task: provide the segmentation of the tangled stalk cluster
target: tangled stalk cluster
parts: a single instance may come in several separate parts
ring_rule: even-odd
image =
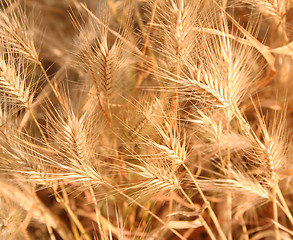
[[[1,0],[0,10],[0,239],[102,240],[115,239],[167,239],[219,239],[224,240],[293,239],[293,208],[292,179],[293,173],[291,128],[293,112],[292,100],[293,54],[293,2],[289,0],[66,0]]]

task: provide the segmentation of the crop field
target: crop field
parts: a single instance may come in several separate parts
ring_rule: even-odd
[[[293,118],[293,0],[0,0],[0,240],[235,240],[293,240],[293,140],[292,136]]]

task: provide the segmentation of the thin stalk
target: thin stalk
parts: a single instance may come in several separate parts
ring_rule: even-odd
[[[214,234],[209,226],[204,219],[200,213],[199,217],[205,228],[207,232],[211,238],[212,240],[216,240],[216,238]],[[191,199],[190,198],[182,188],[181,186],[180,189],[181,192],[193,208],[195,208],[195,206]]]
[[[107,2],[110,8],[116,19],[119,24],[121,23],[121,19],[117,12],[117,11],[112,0],[107,0]]]
[[[41,62],[40,61],[38,62],[37,63],[41,69],[42,73],[43,73],[46,80],[54,93],[57,98],[58,99],[59,99],[58,96],[59,96],[55,88],[51,82],[48,76],[46,71],[43,66]]]
[[[71,228],[73,232],[74,238],[77,240],[81,239],[80,238],[80,236],[75,223],[74,222],[72,218],[70,218],[70,222]],[[64,184],[61,184],[61,188],[62,194],[64,201],[68,206],[69,204],[69,200],[68,195],[63,185]]]
[[[129,200],[134,203],[139,207],[143,209],[143,210],[147,212],[159,222],[169,229],[171,231],[178,237],[182,240],[188,240],[183,236],[182,236],[179,232],[172,228],[168,226],[168,224],[155,214],[142,205],[134,199],[129,196],[118,189],[114,186],[108,183],[106,183],[109,187],[114,189],[114,191],[115,191]]]
[[[278,190],[276,190],[278,183],[278,179],[276,175],[276,174],[273,175],[274,179],[273,194],[272,198],[273,208],[273,217],[275,222],[278,223],[278,210],[276,200],[277,195],[276,192]],[[278,240],[280,240],[280,235],[279,228],[277,224],[274,224],[275,239]]]
[[[218,221],[217,217],[214,212],[210,205],[209,201],[206,198],[200,187],[195,179],[193,175],[185,164],[184,162],[183,165],[186,170],[192,179],[194,184],[196,187],[199,193],[207,207],[209,211],[211,218],[213,221],[220,236],[222,240],[227,240],[227,239]]]
[[[96,215],[97,221],[97,223],[100,223],[99,216],[99,210],[97,205],[97,201],[95,195],[94,196],[94,191],[91,185],[89,188],[93,203],[94,203],[94,207]]]
[[[214,235],[214,234],[209,226],[202,216],[203,215],[199,215],[199,218],[201,221],[208,234],[211,238],[211,240],[216,240],[215,236]]]
[[[293,218],[289,208],[288,207],[281,191],[280,190],[278,184],[276,187],[276,193],[281,202],[282,206],[283,206],[284,210],[283,210],[286,215],[290,221],[293,226]]]
[[[39,130],[46,144],[48,143],[47,139],[37,120],[34,114],[31,110],[32,109],[28,108],[27,109],[30,113],[34,121],[37,126],[37,127]]]
[[[53,231],[52,227],[47,221],[46,217],[45,215],[46,226],[51,240],[56,240],[56,238]]]
[[[63,203],[62,205],[64,206],[66,210],[69,214],[76,225],[81,233],[85,240],[91,240],[91,239],[80,222],[77,217],[74,213],[69,206]]]
[[[249,237],[246,225],[242,214],[240,217],[240,221],[242,228],[242,229],[244,236],[244,240],[249,240]]]
[[[227,201],[228,209],[227,213],[228,217],[228,240],[232,240],[232,194],[229,190],[228,192],[227,195]],[[231,163],[230,148],[228,145],[227,152],[227,156],[228,174],[228,179],[231,179],[231,172],[229,171],[231,168]],[[229,121],[227,121],[227,130],[229,133],[230,126]]]
[[[67,240],[73,239],[72,238],[72,234],[65,226],[60,220],[51,210],[47,208],[44,204],[39,198],[35,192],[34,193],[34,197],[37,203],[38,209],[40,209],[45,220],[45,222],[48,228],[49,228],[48,231],[52,230],[52,234],[53,232],[52,228],[53,229],[54,229],[62,239]]]
[[[62,205],[67,212],[70,216],[81,233],[85,240],[91,240],[90,236],[87,234],[84,228],[80,222],[78,218],[69,206],[70,205],[66,204],[62,197],[60,196],[58,192],[55,192],[57,199]]]
[[[80,238],[77,228],[72,219],[70,217],[70,224],[73,234],[74,238],[77,240],[81,239]]]
[[[150,38],[151,31],[155,16],[155,13],[157,8],[158,0],[156,0],[154,3],[154,5],[152,11],[151,19],[148,27],[146,35],[144,37],[144,44],[141,51],[142,55],[145,55],[146,53],[147,47],[149,40],[149,36]],[[143,77],[143,72],[144,71],[140,70],[138,78],[136,85],[132,91],[131,95],[135,95],[134,94],[138,88],[142,83]],[[139,64],[139,69],[143,69],[144,65],[144,60],[141,60]],[[153,57],[154,59],[154,55],[152,53]]]

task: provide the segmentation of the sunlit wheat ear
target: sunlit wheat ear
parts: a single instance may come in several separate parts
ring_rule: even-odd
[[[258,66],[257,60],[259,56],[253,48],[240,43],[227,37],[223,31],[221,36],[211,36],[203,33],[200,49],[200,53],[197,57],[189,59],[185,73],[182,77],[169,77],[166,81],[176,82],[178,85],[178,89],[182,94],[189,95],[192,99],[202,101],[209,105],[212,108],[218,108],[227,109],[228,116],[230,119],[235,111],[245,98],[247,99],[254,89],[253,87],[255,82],[259,78],[262,71]]]
[[[10,180],[14,174],[18,174],[22,177],[21,181],[27,180],[29,178],[32,182],[37,183],[42,185],[46,184],[50,185],[49,176],[47,172],[48,167],[47,156],[52,155],[52,151],[43,147],[42,144],[38,145],[38,140],[31,137],[25,134],[19,133],[16,129],[12,129],[3,133],[1,131],[0,139],[2,140],[0,146],[0,156],[1,162],[0,166],[1,170],[6,171],[6,175]]]
[[[134,197],[150,196],[155,193],[161,192],[166,194],[167,190],[176,189],[180,188],[180,183],[176,175],[170,170],[170,165],[161,161],[155,162],[153,158],[150,162],[147,158],[143,159],[143,156],[137,156],[137,158],[142,164],[129,164],[129,170],[138,176],[137,183],[130,188],[138,189],[134,193]]]
[[[140,101],[137,101],[137,99],[132,99],[128,101],[128,104],[123,115],[123,119],[119,119],[122,125],[126,143],[132,144],[140,144],[148,135],[152,135],[154,132],[154,127],[150,120],[154,118],[160,114],[160,110],[158,105],[152,94],[148,95],[140,96]],[[159,121],[161,119],[156,119]]]
[[[47,117],[50,123],[49,131],[48,133],[51,139],[51,144],[47,147],[54,152],[54,154],[46,157],[46,162],[56,168],[56,170],[59,174],[61,179],[77,182],[81,184],[86,183],[91,183],[99,185],[103,181],[102,178],[96,157],[95,148],[97,145],[95,138],[96,135],[90,135],[93,133],[91,129],[91,120],[87,114],[80,116],[76,115],[70,107],[67,107],[68,111],[58,110],[54,112],[48,112]]]
[[[156,131],[160,139],[161,140],[157,142],[151,139],[146,139],[146,144],[152,146],[155,152],[157,151],[163,159],[165,159],[178,167],[185,162],[188,156],[188,143],[186,137],[186,133],[183,127],[183,123],[181,123],[176,119],[172,116],[172,109],[165,110],[163,104],[166,103],[162,100],[156,99],[156,103],[158,106],[158,110],[159,110],[157,114],[150,117],[150,123]]]
[[[164,145],[159,144],[152,140],[147,135],[143,135],[136,130],[135,139],[131,139],[140,147],[135,149],[132,145],[126,143],[125,148],[128,153],[127,169],[131,175],[135,180],[135,184],[129,187],[137,190],[139,192],[135,192],[135,197],[140,197],[140,194],[144,195],[148,195],[152,193],[165,192],[169,189],[178,189],[180,186],[180,181],[177,177],[171,165],[176,165],[182,163],[182,156],[176,156],[175,151]],[[149,120],[147,124],[151,125],[149,121],[156,110],[151,107],[147,113],[146,119]],[[173,143],[165,133],[166,141],[169,145]],[[130,126],[125,125],[130,131],[133,130]],[[155,129],[156,125],[152,127]]]
[[[125,86],[131,82],[127,78],[129,77],[128,73],[130,69],[129,67],[132,63],[130,56],[130,51],[125,46],[124,42],[119,38],[113,35],[105,26],[109,26],[109,9],[108,5],[104,3],[100,11],[100,15],[104,17],[102,18],[103,25],[92,16],[89,16],[83,27],[75,21],[76,26],[80,32],[80,36],[77,40],[77,44],[80,44],[80,48],[79,53],[76,53],[79,64],[83,63],[82,66],[87,73],[93,84],[93,86],[96,90],[96,94],[101,102],[100,104],[108,111],[111,103],[115,103],[119,97],[125,95]],[[125,19],[117,34],[124,39],[128,39],[130,35],[130,15],[129,18]],[[120,80],[122,76],[125,77],[125,81],[121,82]]]
[[[3,6],[3,3],[1,4],[2,8],[0,12],[0,37],[5,44],[7,48],[11,48],[15,52],[25,56],[29,59],[37,63],[39,62],[38,57],[38,53],[35,46],[33,39],[33,32],[28,20],[23,10],[22,10],[20,1],[5,0]],[[4,6],[6,3],[7,5],[5,8]]]
[[[204,151],[211,152],[223,151],[223,154],[227,153],[227,147],[231,152],[248,149],[252,147],[251,140],[248,136],[243,135],[239,133],[237,129],[226,129],[227,121],[223,115],[221,111],[204,112],[197,108],[195,108],[194,115],[188,120],[193,126],[197,133],[200,137],[200,141],[203,141],[203,145],[202,148]]]
[[[180,181],[177,176],[177,172],[175,172],[173,166],[176,166],[178,163],[174,161],[174,156],[170,156],[170,150],[168,151],[167,147],[163,146],[164,145],[158,147],[155,142],[151,143],[145,139],[145,141],[140,143],[141,148],[144,148],[143,152],[148,152],[148,154],[144,154],[136,153],[133,149],[125,147],[129,153],[128,158],[129,158],[126,164],[127,166],[127,171],[130,175],[133,180],[133,183],[125,185],[125,189],[132,190],[133,198],[139,198],[145,196],[150,196],[153,194],[160,192],[167,194],[168,190],[175,189],[175,190],[180,188]],[[162,153],[162,148],[165,153]]]
[[[231,192],[238,193],[234,196],[244,196],[251,197],[252,199],[264,202],[268,202],[270,198],[270,193],[269,189],[262,185],[258,180],[254,178],[252,174],[247,174],[237,170],[228,169],[231,179],[223,177],[222,179],[198,180],[199,184],[203,190],[207,191],[211,189],[220,193]],[[254,203],[256,202],[251,202],[251,207]]]
[[[278,113],[276,112],[274,113],[270,122],[266,121],[262,113],[256,110],[258,123],[258,126],[261,132],[261,139],[256,139],[257,147],[257,152],[261,155],[255,160],[263,167],[264,173],[267,171],[268,177],[275,174],[283,169],[287,168],[286,164],[288,156],[288,136],[286,126],[285,112]]]
[[[29,79],[28,63],[24,58],[20,56],[17,58],[13,52],[7,50],[7,52],[2,52],[0,56],[0,87],[2,102],[5,98],[6,104],[13,106],[29,107],[32,101],[33,93],[34,90],[32,84]]]
[[[196,42],[199,36],[193,30],[197,20],[199,14],[198,10],[200,6],[200,1],[190,1],[187,3],[181,0],[177,1],[158,1],[158,8],[155,21],[155,25],[163,36],[164,42],[157,41],[157,44],[161,47],[154,50],[164,55],[168,60],[169,70],[176,74],[180,74],[181,68],[185,65],[188,58],[193,52],[197,46]],[[153,5],[153,0],[149,2]]]
[[[0,98],[2,102],[2,104],[0,104],[0,128],[3,133],[5,133],[6,136],[9,136],[14,129],[18,121],[17,116],[15,113],[19,110],[19,106],[17,104],[16,106],[9,101],[6,96],[4,96]]]
[[[235,217],[239,217],[249,211],[254,211],[265,204],[269,203],[271,199],[271,189],[269,184],[265,183],[264,180],[256,176],[242,161],[243,156],[235,154],[231,156],[232,166],[223,165],[215,160],[214,165],[217,170],[214,170],[214,177],[200,177],[197,179],[198,183],[202,190],[208,193],[209,191],[218,193],[219,197],[224,196],[230,192],[232,199],[233,214]],[[213,170],[211,168],[205,169],[203,170],[209,171]]]
[[[127,116],[127,121],[123,124],[127,130],[128,140],[147,147],[142,147],[140,154],[147,153],[149,147],[153,149],[155,155],[160,156],[171,164],[179,165],[186,161],[187,155],[187,145],[188,145],[185,133],[183,129],[177,121],[172,115],[168,100],[166,102],[163,96],[159,96],[154,99],[150,99],[148,98],[142,99],[140,103],[135,103],[131,112],[137,112],[137,116],[134,118],[130,115]],[[153,140],[155,135],[157,140]]]

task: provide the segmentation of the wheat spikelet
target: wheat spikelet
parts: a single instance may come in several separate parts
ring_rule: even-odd
[[[98,22],[93,16],[89,16],[85,27],[76,22],[76,26],[80,32],[80,39],[76,40],[79,42],[82,41],[81,47],[79,46],[80,50],[77,51],[77,58],[82,60],[84,64],[83,67],[90,75],[88,76],[92,79],[93,85],[96,90],[96,94],[101,100],[101,104],[109,114],[111,104],[117,103],[117,99],[121,100],[121,96],[125,95],[125,85],[127,82],[126,80],[124,84],[118,83],[119,78],[123,75],[127,78],[127,70],[126,66],[132,64],[132,60],[130,58],[130,51],[126,49],[125,44],[123,40],[113,35],[111,31],[105,27],[109,21],[109,7],[106,3],[102,3],[103,6],[100,11],[99,15],[103,16],[103,25]],[[122,39],[128,39],[130,30],[130,15],[121,24],[120,30]]]
[[[195,42],[196,42],[195,34],[193,30],[193,27],[197,19],[198,10],[200,3],[191,1],[187,3],[184,1],[178,0],[180,1],[160,1],[158,8],[158,18],[156,23],[155,23],[163,34],[164,40],[164,44],[161,51],[164,55],[165,53],[168,60],[173,62],[172,66],[167,66],[171,69],[173,68],[174,73],[180,74],[181,67],[185,65],[188,58],[194,50],[196,46]],[[154,4],[151,1],[150,4]]]
[[[12,52],[4,53],[2,52],[0,60],[0,78],[1,98],[11,104],[18,105],[22,107],[26,107],[28,108],[31,103],[32,99],[32,95],[30,83],[26,82],[27,69],[28,67],[24,59],[20,57],[16,59]]]
[[[22,9],[19,1],[12,2],[11,0],[5,1],[1,3],[3,9],[2,9],[0,13],[0,28],[1,30],[0,37],[4,42],[8,48],[12,48],[16,52],[22,54],[32,60],[32,61],[39,62],[38,58],[38,54],[35,46],[32,33],[32,29],[30,29],[27,17]],[[7,5],[5,8],[5,3]]]
[[[94,149],[94,138],[90,134],[90,123],[92,123],[89,116],[85,114],[78,118],[68,104],[65,109],[55,112],[48,112],[47,117],[50,122],[49,132],[52,143],[48,148],[55,154],[47,157],[48,164],[56,167],[58,172],[59,170],[65,178],[78,182],[94,182],[94,184],[99,184],[102,182],[102,178],[98,170],[95,165],[98,161],[97,161]]]

